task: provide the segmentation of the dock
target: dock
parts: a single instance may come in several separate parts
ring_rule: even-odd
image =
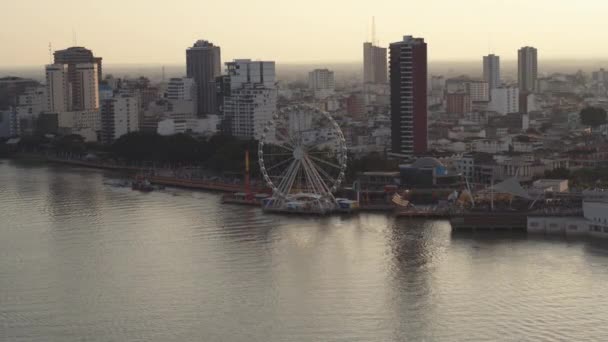
[[[186,188],[192,189],[205,190],[224,192],[238,192],[243,190],[243,184],[233,184],[220,182],[208,181],[200,179],[189,179],[155,175],[147,177],[151,183],[167,186]],[[261,188],[253,188],[252,191],[259,193],[267,192],[267,189]]]
[[[131,166],[115,164],[99,162],[74,159],[55,158],[51,157],[46,157],[45,161],[52,163],[63,164],[81,167],[110,170],[123,171],[135,171],[139,172],[147,170],[147,168]]]
[[[527,212],[484,212],[482,213],[463,213],[452,216],[450,220],[452,231],[518,231],[525,232],[527,229]]]
[[[438,219],[449,219],[453,216],[449,212],[435,211],[436,212],[430,211],[396,211],[394,215],[398,217],[411,218],[415,218]]]

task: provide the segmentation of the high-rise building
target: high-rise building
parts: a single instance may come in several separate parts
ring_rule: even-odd
[[[489,84],[483,80],[473,79],[466,76],[461,76],[453,78],[447,79],[445,83],[445,89],[447,93],[451,93],[464,92],[468,93],[471,97],[471,102],[488,102],[490,98]]]
[[[148,109],[151,102],[156,101],[159,97],[159,88],[157,87],[148,87],[146,88],[138,89],[137,92],[139,93],[140,101],[140,105],[141,111],[143,114],[143,111]]]
[[[471,101],[476,102],[486,102],[490,100],[490,95],[489,85],[487,82],[479,80],[471,80],[465,84],[465,90],[471,97]]]
[[[204,116],[208,114],[216,114],[218,109],[215,79],[221,74],[221,62],[220,47],[214,45],[210,42],[205,40],[199,40],[191,47],[186,50],[187,72],[187,77],[193,78],[197,86],[197,96],[196,103],[198,116]]]
[[[488,105],[488,109],[504,115],[511,113],[518,113],[520,109],[519,106],[520,95],[519,94],[519,89],[516,87],[507,87],[505,86],[493,89],[492,88],[491,100]]]
[[[390,44],[390,63],[391,111],[391,152],[396,155],[411,156],[425,153],[427,149],[427,45],[423,38],[415,38],[411,36],[404,36],[402,41]]]
[[[54,64],[63,64],[67,65],[67,76],[70,96],[68,100],[70,110],[85,110],[84,105],[80,102],[83,98],[80,93],[83,89],[81,84],[77,69],[78,64],[96,64],[96,77],[97,81],[102,80],[102,57],[94,57],[92,51],[82,47],[71,47],[64,50],[59,50],[54,52]]]
[[[0,138],[8,138],[13,137],[19,135],[21,130],[18,115],[15,111],[9,110],[0,110]]]
[[[67,64],[69,69],[69,66],[78,64],[87,63],[92,63],[97,64],[98,80],[104,79],[102,77],[102,57],[95,57],[92,52],[92,51],[83,47],[71,47],[64,50],[58,50],[54,52],[54,64]],[[72,70],[67,70],[69,72]]]
[[[195,100],[197,94],[196,89],[196,85],[193,78],[170,78],[167,88],[167,98],[171,100]]]
[[[105,144],[110,144],[123,135],[139,130],[139,97],[129,94],[123,93],[118,94],[111,98],[105,99],[101,102],[100,117],[101,115],[101,142]]]
[[[76,64],[77,81],[75,84],[78,88],[77,92],[73,86],[72,88],[73,92],[72,97],[79,97],[76,102],[80,104],[80,110],[95,110],[99,108],[99,89],[97,64],[91,63]]]
[[[272,117],[276,111],[278,91],[275,82],[275,61],[252,61],[248,59],[238,59],[226,64],[227,75],[223,76],[221,81],[222,101],[222,112],[224,119],[224,129],[234,136],[244,139],[259,139],[263,133],[264,126]]]
[[[16,115],[19,130],[18,135],[22,136],[27,135],[33,135],[36,129],[39,116],[47,110],[48,104],[46,93],[46,86],[38,86],[25,89],[25,91],[17,97],[16,104],[13,111]]]
[[[99,108],[94,110],[72,111],[57,113],[57,129],[60,134],[75,134],[80,135],[87,141],[98,141],[98,136],[101,126],[101,121]]]
[[[346,112],[350,118],[357,120],[361,120],[366,119],[366,114],[365,99],[363,93],[357,92],[359,93],[353,93],[349,95],[346,99]]]
[[[537,59],[537,49],[533,47],[526,46],[519,49],[518,52],[518,74],[519,90],[523,93],[536,92],[538,72]]]
[[[47,105],[47,111],[50,112],[55,113],[68,111],[69,106],[68,102],[70,98],[68,91],[69,88],[67,70],[66,66],[62,64],[54,64],[50,65],[47,65],[45,69],[46,73],[46,83]]]
[[[608,71],[607,71],[603,68],[598,69],[600,70],[594,71],[592,73],[592,80],[597,82],[602,83],[608,82]]]
[[[168,111],[164,112],[166,117],[187,124],[192,121],[197,117],[197,87],[193,79],[184,77],[185,78],[170,78],[167,89],[166,97],[168,101]]]
[[[381,84],[387,83],[387,49],[377,46],[372,42],[366,42],[363,44],[364,58],[363,56],[364,64],[364,68],[363,73],[364,83]]]
[[[16,103],[14,103],[17,96],[22,93],[28,88],[33,87],[37,87],[39,84],[39,82],[32,79],[26,79],[18,77],[0,77],[0,110],[7,110]]]
[[[463,115],[471,112],[472,108],[472,102],[471,97],[468,93],[464,92],[460,92],[456,93],[450,93],[446,95],[446,113],[451,114]]]
[[[324,98],[329,96],[334,93],[335,87],[334,72],[327,69],[315,69],[309,73],[308,81],[309,83],[309,87],[314,93],[316,97]]]
[[[488,55],[483,57],[483,75],[484,81],[488,83],[489,89],[493,89],[499,87],[501,83],[500,76],[500,57],[493,54]]]

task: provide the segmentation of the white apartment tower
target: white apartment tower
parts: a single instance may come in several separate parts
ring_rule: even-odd
[[[334,93],[335,87],[334,72],[327,69],[315,69],[309,73],[308,82],[309,80],[309,87],[314,93],[316,97],[326,97]]]
[[[80,87],[79,96],[81,97],[78,102],[82,104],[84,110],[95,110],[99,109],[99,93],[97,64],[93,63],[76,64],[76,71],[78,79],[76,85]]]
[[[491,90],[491,100],[487,108],[503,115],[511,113],[519,113],[519,89],[516,87],[499,87]]]
[[[53,64],[45,66],[46,80],[47,106],[47,111],[50,112],[55,113],[68,111],[70,99],[66,65],[61,64]]]
[[[501,85],[500,74],[500,57],[493,54],[489,54],[491,55],[483,56],[483,75],[484,81],[488,83],[490,90],[498,87]]]
[[[167,89],[167,98],[171,100],[189,100],[187,101],[195,100],[197,96],[196,85],[194,78],[170,78]]]
[[[104,144],[109,144],[125,134],[139,130],[139,97],[129,94],[116,94],[113,98],[103,99],[101,107],[101,139]]]
[[[222,112],[232,135],[244,139],[259,139],[263,133],[264,126],[272,117],[276,111],[278,90],[275,84],[275,61],[252,61],[248,59],[237,59],[232,62],[226,63],[226,69],[225,84],[222,90],[223,94]]]

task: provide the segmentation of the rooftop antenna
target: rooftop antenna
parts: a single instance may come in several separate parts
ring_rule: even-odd
[[[161,78],[162,76],[162,82],[166,81],[165,80],[165,67],[163,64],[161,71],[162,71],[161,76],[162,74]]]
[[[52,45],[50,41],[48,45],[49,57],[49,61],[50,63],[48,64],[53,64],[52,47]]]
[[[378,45],[376,39],[375,21],[375,16],[372,16],[372,25],[371,32],[372,38],[371,36],[372,45]]]
[[[492,34],[488,33],[488,54],[493,54],[494,52],[491,39],[491,35]]]
[[[73,42],[73,46],[77,46],[77,37],[76,32],[74,28],[72,28],[72,34]]]

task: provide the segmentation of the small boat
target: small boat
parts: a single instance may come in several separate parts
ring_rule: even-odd
[[[149,181],[149,180],[142,176],[137,176],[131,185],[132,190],[135,190],[145,192],[150,192],[156,189],[154,187]]]
[[[355,200],[352,200],[344,198],[336,198],[337,208],[339,212],[347,213],[351,213],[356,212],[359,207],[359,202]]]

